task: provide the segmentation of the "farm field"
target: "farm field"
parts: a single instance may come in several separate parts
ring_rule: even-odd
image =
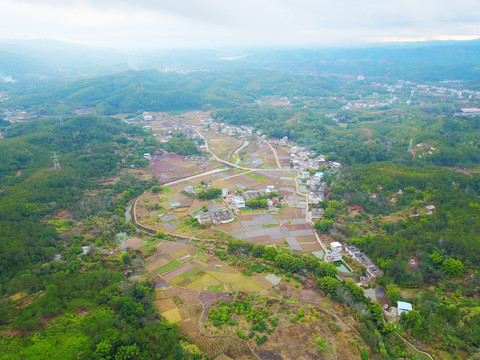
[[[256,168],[277,168],[276,160],[273,152],[269,145],[265,143],[251,142],[239,152],[240,165],[247,167]]]
[[[153,175],[157,177],[160,183],[164,183],[180,179],[211,170],[216,169],[222,165],[216,161],[210,160],[202,163],[196,162],[185,161],[181,155],[169,153],[149,162],[149,166],[152,171]]]
[[[195,111],[190,111],[183,113],[179,115],[169,115],[171,114],[166,115],[166,119],[171,119],[178,127],[180,123],[189,126],[199,126],[203,125],[202,120],[206,119],[210,117],[210,113],[205,111],[193,110]]]
[[[259,243],[267,245],[287,245],[293,250],[305,252],[321,250],[310,225],[305,223],[305,198],[294,193],[295,187],[294,178],[295,172],[273,171],[265,171],[261,170],[249,172],[236,169],[226,169],[222,172],[207,175],[172,185],[157,194],[147,194],[137,204],[137,218],[141,224],[153,229],[189,237],[225,239],[226,234],[255,244]],[[191,186],[195,189],[200,189],[207,184],[217,188],[227,188],[231,190],[244,190],[249,188],[264,189],[269,185],[273,186],[283,196],[286,205],[276,212],[269,213],[264,210],[240,210],[234,209],[237,218],[234,222],[213,226],[210,230],[199,226],[195,227],[189,220],[205,209],[213,211],[229,207],[221,199],[201,200],[193,198],[183,193],[186,186]]]
[[[259,214],[238,214],[239,221],[232,223],[219,225],[218,228],[227,232],[232,236],[254,244],[277,245],[287,245],[293,250],[304,251],[313,251],[322,250],[317,241],[311,226],[305,223],[305,216],[304,209],[290,208],[285,208],[278,214],[271,214],[267,213]]]
[[[275,145],[271,145],[274,147],[281,166],[284,168],[289,168],[290,164],[290,159],[291,159],[288,147],[281,146]]]
[[[233,153],[235,149],[242,145],[242,141],[226,135],[212,132],[202,131],[202,135],[206,138],[208,142],[209,148],[216,156],[223,160],[229,160]]]

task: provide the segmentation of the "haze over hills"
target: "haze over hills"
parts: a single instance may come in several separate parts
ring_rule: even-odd
[[[361,46],[353,48],[265,48],[190,50],[151,50],[128,52],[119,50],[90,47],[50,40],[2,40],[0,54],[0,76],[5,81],[47,77],[53,79],[97,76],[128,70],[146,70],[153,69],[170,72],[180,72],[247,69],[252,68],[294,73],[317,74],[342,74],[354,76],[359,75],[397,79],[406,79],[414,77],[421,80],[429,80],[460,79],[464,80],[480,78],[480,70],[477,65],[480,61],[480,40],[410,43],[392,43],[379,46]]]

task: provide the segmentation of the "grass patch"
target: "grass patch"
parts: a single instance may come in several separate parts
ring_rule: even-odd
[[[244,175],[246,175],[255,179],[261,182],[268,182],[269,180],[258,175],[256,175],[253,173],[247,173]]]
[[[155,270],[154,272],[158,274],[161,274],[168,271],[173,269],[177,267],[181,264],[179,261],[175,260],[175,261],[169,263]]]
[[[208,287],[208,291],[216,292],[220,292],[223,291],[223,284],[215,286],[210,286]]]
[[[185,279],[187,279],[192,276],[200,272],[202,270],[199,268],[194,268],[196,269],[192,269],[188,271],[181,275]]]

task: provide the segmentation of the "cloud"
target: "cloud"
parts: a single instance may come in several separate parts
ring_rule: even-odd
[[[130,47],[148,46],[153,47],[197,47],[231,45],[243,46],[290,45],[304,46],[327,45],[348,45],[368,42],[380,38],[431,38],[437,36],[474,36],[479,34],[480,4],[477,0],[459,0],[455,2],[443,0],[361,0],[315,0],[201,0],[77,0],[73,1],[55,0],[0,0],[3,15],[0,27],[0,36],[21,38],[48,37],[85,43]]]

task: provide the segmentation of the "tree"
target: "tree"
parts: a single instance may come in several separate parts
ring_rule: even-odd
[[[220,196],[222,192],[220,189],[216,188],[209,188],[209,189],[201,191],[197,193],[197,197],[201,199],[209,200],[214,199]]]
[[[275,260],[275,259],[278,254],[278,250],[273,246],[268,246],[266,247],[265,248],[262,257],[264,260],[268,260],[272,261]]]
[[[328,276],[332,277],[336,277],[338,273],[338,269],[336,268],[334,264],[326,262],[322,262],[316,267],[315,271],[318,276],[323,277]]]
[[[328,208],[324,210],[323,216],[325,219],[332,220],[336,218],[336,211],[335,209],[331,207],[326,207]]]
[[[371,305],[369,306],[370,316],[370,317],[377,325],[381,324],[383,316],[383,311],[382,307],[380,303],[376,301]]]
[[[436,251],[433,252],[433,253],[429,255],[430,260],[431,260],[434,265],[440,265],[444,260],[442,256]]]
[[[157,185],[153,186],[151,189],[152,193],[156,194],[157,193],[161,192],[162,190],[161,186]]]
[[[390,301],[392,305],[394,304],[401,299],[401,289],[395,284],[388,284],[386,287],[386,295],[387,297]]]
[[[464,274],[465,270],[465,268],[462,262],[456,259],[450,258],[444,261],[442,265],[442,271],[446,274],[450,276],[454,276],[458,277]]]
[[[333,220],[324,219],[320,219],[315,222],[314,227],[317,231],[319,231],[323,233],[325,233],[329,231],[333,224]]]
[[[361,360],[368,360],[369,358],[369,354],[368,352],[364,347],[361,351],[360,356],[361,354]]]
[[[356,284],[353,280],[349,279],[348,279],[343,283],[343,287],[358,301],[365,301],[365,297],[363,289]]]
[[[409,312],[404,316],[402,315],[405,325],[407,328],[411,329],[413,335],[416,336],[420,336],[424,328],[423,325],[425,319],[423,317],[418,310],[412,310]]]
[[[280,254],[275,257],[275,262],[277,266],[283,269],[288,271],[297,272],[301,270],[305,267],[305,262],[300,258],[296,256],[285,254]]]
[[[265,245],[261,244],[255,244],[252,249],[252,256],[259,258],[262,258],[265,250]]]
[[[317,285],[325,292],[329,294],[334,295],[336,294],[338,288],[342,286],[342,285],[341,281],[335,278],[328,276],[327,276],[317,280]]]

